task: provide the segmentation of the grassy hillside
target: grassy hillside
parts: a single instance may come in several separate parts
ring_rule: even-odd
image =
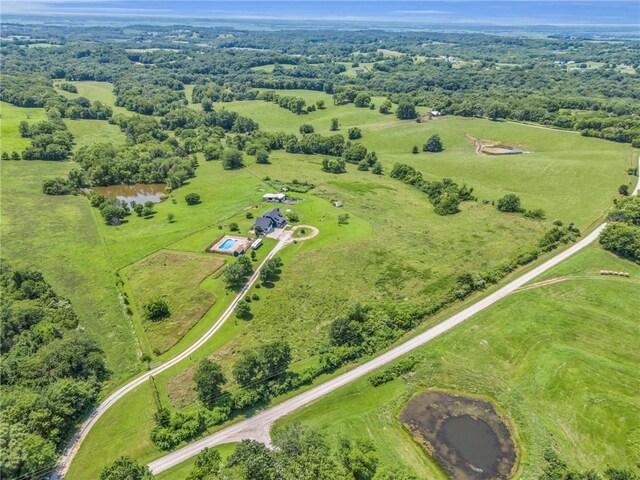
[[[421,478],[440,478],[438,470],[400,425],[398,415],[404,404],[411,396],[433,386],[493,398],[515,425],[521,456],[521,478],[535,478],[540,472],[542,448],[552,445],[571,465],[581,469],[630,466],[640,458],[640,452],[630,439],[639,436],[640,408],[634,393],[640,389],[640,382],[635,372],[640,356],[631,343],[640,333],[636,318],[640,303],[637,293],[640,283],[640,267],[592,246],[547,273],[543,278],[573,275],[579,278],[515,293],[491,308],[415,352],[420,361],[415,373],[376,388],[363,379],[288,417],[275,427],[297,421],[318,428],[334,438],[341,436],[369,438],[375,442],[384,437],[384,447],[380,446],[380,456],[389,464],[408,463]],[[600,268],[632,272],[629,279],[599,277]]]
[[[474,186],[480,199],[494,200],[511,190],[522,197],[525,208],[544,208],[549,218],[541,222],[499,212],[488,202],[464,202],[458,215],[439,217],[424,194],[393,179],[359,171],[351,164],[346,174],[336,175],[321,172],[321,157],[272,152],[270,165],[256,165],[253,157],[246,157],[246,168],[227,172],[218,161],[201,161],[194,178],[157,206],[153,218],[130,217],[119,227],[106,226],[83,197],[51,197],[40,194],[43,179],[65,175],[73,163],[3,162],[2,217],[5,237],[3,255],[14,263],[35,260],[59,293],[70,297],[89,328],[104,344],[117,383],[136,370],[136,344],[130,322],[118,300],[116,271],[127,281],[127,269],[137,268],[141,286],[124,285],[132,295],[133,323],[144,353],[153,350],[140,318],[140,307],[157,272],[143,260],[160,251],[199,253],[235,221],[245,234],[253,222],[245,213],[260,214],[270,206],[260,204],[261,195],[273,189],[266,180],[307,181],[317,185],[295,205],[282,207],[297,212],[301,223],[316,226],[321,234],[312,240],[288,247],[281,253],[285,266],[275,287],[256,290],[261,299],[252,303],[253,321],[229,321],[209,343],[189,358],[158,376],[154,383],[129,394],[100,420],[83,445],[69,478],[95,478],[104,464],[125,453],[145,461],[161,455],[148,439],[155,409],[154,390],[163,405],[190,410],[197,408],[190,377],[195,364],[207,355],[221,363],[227,373],[238,354],[265,341],[284,338],[292,344],[296,369],[317,361],[316,343],[326,335],[330,321],[355,302],[381,303],[389,301],[413,304],[435,300],[453,287],[459,274],[477,272],[508,261],[536,244],[555,216],[585,227],[607,207],[619,184],[628,181],[625,172],[631,153],[630,147],[572,134],[519,125],[448,117],[422,125],[351,105],[334,107],[330,96],[320,92],[292,91],[282,93],[303,96],[310,102],[324,98],[327,108],[301,117],[268,102],[229,102],[219,106],[256,118],[264,129],[297,132],[300,123],[310,123],[327,135],[331,118],[338,117],[343,135],[349,126],[360,126],[365,134],[361,142],[377,153],[387,172],[395,162],[411,163],[430,179],[450,178]],[[186,330],[170,333],[183,339],[152,362],[164,360],[184,349],[210,327],[233,298],[216,276],[203,278],[189,269],[176,270],[162,280],[200,286],[206,292],[183,319]],[[100,121],[68,122],[79,146],[101,139],[123,142],[119,129]],[[506,157],[476,156],[470,136],[523,146],[535,153]],[[109,83],[75,82],[81,95],[113,105],[114,97]],[[3,135],[23,149],[25,141],[15,136],[25,109],[9,108],[11,122],[3,116]],[[422,144],[431,133],[439,133],[445,142],[445,153],[411,155],[411,146]],[[200,195],[203,203],[188,207],[183,197],[192,191]],[[270,240],[258,253],[261,259],[275,243]],[[153,341],[157,344],[170,340],[159,333]],[[329,201],[339,198],[345,205],[337,209]],[[347,224],[338,224],[339,215],[350,215]],[[167,222],[168,213],[176,217],[174,222]]]

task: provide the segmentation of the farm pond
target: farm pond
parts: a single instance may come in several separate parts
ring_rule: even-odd
[[[95,192],[107,198],[116,198],[125,201],[129,206],[133,202],[143,204],[148,201],[156,203],[160,202],[166,191],[166,184],[142,184],[124,185],[103,186],[91,187]]]
[[[490,402],[440,391],[428,391],[412,399],[405,407],[399,418],[415,440],[421,444],[447,474],[455,480],[471,480],[508,479],[514,474],[517,458],[516,448],[510,430]]]

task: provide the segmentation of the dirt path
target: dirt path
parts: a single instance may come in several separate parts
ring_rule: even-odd
[[[268,442],[270,428],[279,419],[362,377],[423,345],[460,324],[509,295],[540,275],[568,258],[598,239],[599,235],[607,224],[602,224],[575,244],[533,269],[523,274],[484,298],[438,324],[401,344],[358,366],[311,389],[294,396],[251,417],[223,429],[213,434],[156,459],[148,464],[154,474],[160,473],[198,454],[202,449],[232,442],[238,442],[244,439],[251,439]]]
[[[593,280],[597,281],[602,280],[617,280],[639,284],[640,284],[640,279],[631,279],[627,277],[607,275],[586,275],[582,276],[576,275],[567,275],[569,276],[556,277],[524,286],[518,289],[517,292],[520,292],[568,281],[573,280]]]

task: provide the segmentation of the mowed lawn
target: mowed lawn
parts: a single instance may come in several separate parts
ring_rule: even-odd
[[[127,280],[137,313],[137,321],[140,321],[146,337],[152,350],[157,354],[165,352],[184,336],[187,331],[200,320],[216,301],[215,295],[201,288],[200,284],[224,264],[224,260],[205,254],[198,255],[161,251],[127,268],[121,273]],[[170,305],[170,317],[153,321],[144,317],[144,306],[154,298],[161,298]]]
[[[416,372],[374,389],[365,378],[282,420],[275,428],[297,422],[319,429],[335,441],[340,437],[367,438],[376,443],[383,462],[391,465],[406,464],[421,478],[444,478],[429,458],[399,424],[398,415],[408,399],[428,388],[435,387],[492,398],[512,422],[519,447],[521,466],[519,478],[536,478],[541,472],[543,448],[551,445],[573,468],[602,470],[608,467],[630,467],[639,459],[640,407],[637,396],[640,386],[637,370],[640,354],[634,344],[640,333],[637,316],[640,306],[640,266],[624,261],[593,245],[547,273],[542,279],[570,275],[582,277],[513,294],[479,315],[412,353],[420,359]],[[630,279],[597,276],[600,268],[631,272]]]

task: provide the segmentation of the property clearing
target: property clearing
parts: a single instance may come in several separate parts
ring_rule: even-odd
[[[197,323],[216,301],[216,295],[199,287],[201,282],[221,267],[225,262],[221,259],[208,256],[161,251],[125,269],[124,275],[128,280],[135,307],[139,313],[143,329],[151,347],[156,354],[164,352],[170,348],[192,327]],[[142,312],[144,305],[150,300],[157,297],[163,298],[169,303],[171,311],[170,317],[159,321],[144,320]]]

